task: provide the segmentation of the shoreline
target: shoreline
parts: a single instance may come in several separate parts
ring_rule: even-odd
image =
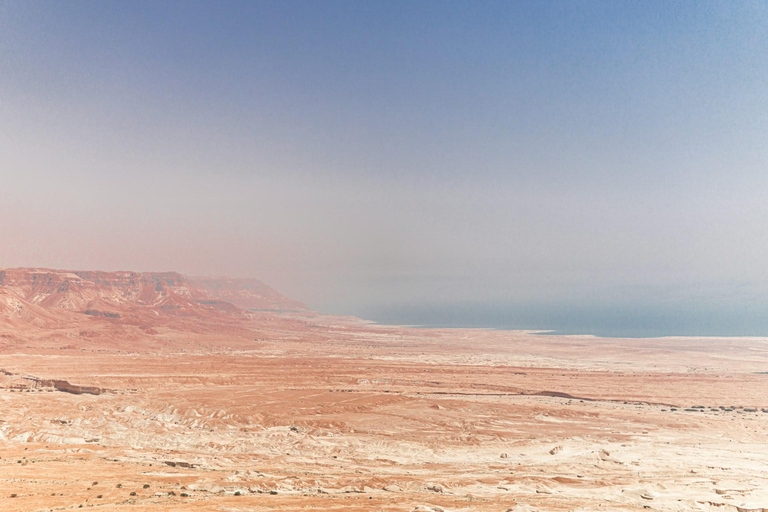
[[[586,332],[578,330],[541,328],[528,328],[493,326],[451,325],[441,324],[405,324],[382,322],[365,319],[360,319],[369,325],[385,327],[395,327],[411,329],[438,330],[469,330],[492,331],[515,331],[528,334],[576,337],[589,337],[601,339],[663,339],[667,338],[728,339],[745,339],[768,340],[768,333],[763,335],[749,334],[742,335],[736,334],[660,334],[656,335],[650,334],[646,335],[616,334],[601,332]]]

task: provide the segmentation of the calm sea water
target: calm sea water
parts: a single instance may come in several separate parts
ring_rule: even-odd
[[[690,336],[730,337],[745,336],[768,337],[768,306],[749,306],[713,304],[676,305],[662,304],[584,305],[574,304],[526,305],[479,304],[466,304],[420,305],[373,307],[356,313],[357,315],[383,324],[412,325],[423,327],[451,327],[513,329],[540,331],[553,331],[559,334],[577,334],[614,337],[643,338],[647,337]]]

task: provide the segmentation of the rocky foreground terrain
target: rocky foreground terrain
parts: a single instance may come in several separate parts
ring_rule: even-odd
[[[481,511],[699,510],[703,511],[768,511],[768,339],[704,339],[684,338],[619,340],[510,331],[419,329],[370,325],[356,319],[317,315],[260,283],[159,274],[75,272],[19,269],[0,271],[0,511],[48,511],[93,508],[108,511],[268,511],[272,510]]]

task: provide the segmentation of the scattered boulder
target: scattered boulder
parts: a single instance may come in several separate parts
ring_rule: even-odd
[[[445,490],[443,486],[439,484],[427,484],[426,489],[433,492],[438,493],[443,493]]]
[[[531,505],[527,504],[519,503],[510,508],[509,508],[504,512],[537,512],[537,509],[533,508]]]
[[[605,462],[611,462],[619,464],[621,464],[621,463],[611,456],[610,452],[606,451],[608,450],[601,449],[598,453],[598,457],[600,461]]]

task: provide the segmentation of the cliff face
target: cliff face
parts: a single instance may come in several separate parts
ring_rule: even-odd
[[[0,271],[0,285],[6,293],[25,303],[50,310],[62,310],[79,312],[102,313],[115,315],[139,308],[174,311],[178,313],[191,312],[200,308],[199,301],[205,299],[205,295],[190,286],[179,273],[98,272],[65,271],[42,269],[12,269]]]
[[[133,324],[150,328],[174,318],[193,322],[197,325],[220,321],[251,318],[253,314],[245,309],[278,310],[305,310],[306,306],[286,298],[268,286],[256,280],[241,280],[225,278],[196,278],[190,280],[175,272],[151,273],[127,272],[75,271],[43,269],[18,268],[0,271],[0,323],[46,327],[90,319],[121,324]]]
[[[213,299],[227,302],[244,309],[253,310],[294,311],[307,311],[308,307],[302,303],[285,297],[269,286],[256,279],[242,279],[223,277],[187,277],[188,281],[204,293]]]

